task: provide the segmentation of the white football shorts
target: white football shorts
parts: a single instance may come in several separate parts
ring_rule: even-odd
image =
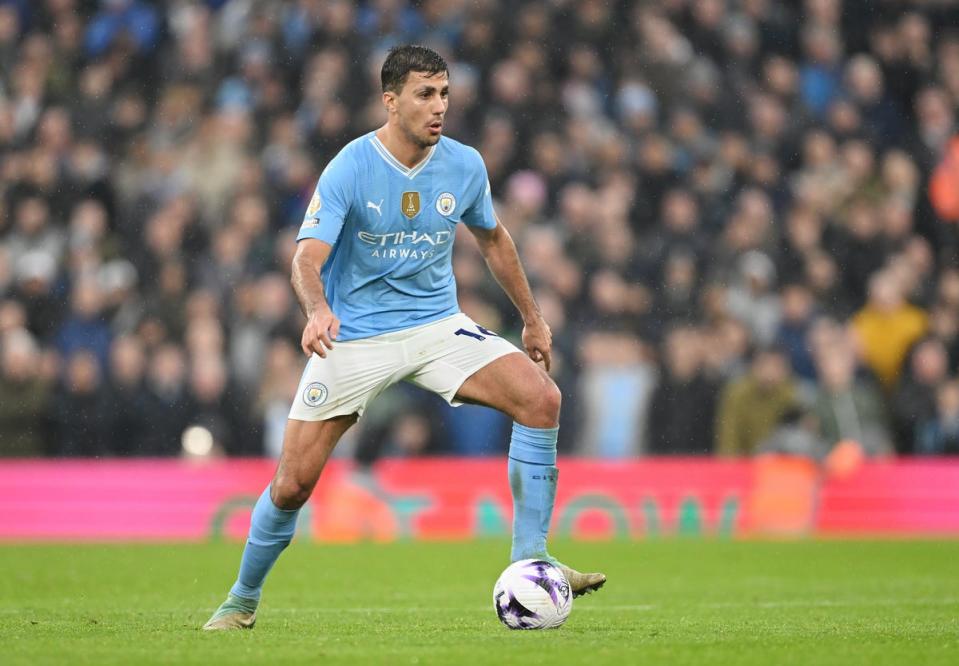
[[[355,413],[362,415],[367,405],[386,388],[400,381],[406,381],[436,393],[454,406],[463,404],[453,399],[461,385],[474,373],[500,357],[521,351],[511,343],[478,325],[464,314],[459,313],[428,324],[363,339],[334,343],[334,348],[328,351],[325,359],[314,353],[307,363],[289,414],[290,420],[317,421]]]

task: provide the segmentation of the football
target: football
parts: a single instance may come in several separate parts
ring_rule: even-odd
[[[506,568],[496,582],[493,592],[494,607],[500,621],[510,629],[547,629],[560,627],[569,616],[572,605],[572,596],[569,584],[561,569],[543,560],[527,559],[515,562]]]

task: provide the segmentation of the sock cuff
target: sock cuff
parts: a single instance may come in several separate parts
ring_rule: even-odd
[[[509,450],[509,457],[520,462],[542,465],[555,465],[558,433],[559,428],[534,428],[513,422],[512,433]]]
[[[282,509],[276,506],[271,497],[271,485],[268,485],[261,496],[261,499],[265,499],[267,508],[269,511],[279,517],[286,516],[292,516],[299,512],[299,509]]]
[[[250,539],[258,543],[272,543],[282,541],[288,542],[293,537],[296,527],[296,520],[300,509],[288,510],[277,508],[270,497],[270,488],[268,487],[261,496],[254,509],[251,519]]]

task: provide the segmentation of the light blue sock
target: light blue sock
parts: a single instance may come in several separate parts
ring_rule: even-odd
[[[555,497],[558,470],[555,466],[558,428],[531,428],[514,422],[509,450],[508,470],[514,510],[511,561],[532,558],[554,559],[547,554],[546,543]]]
[[[270,487],[266,488],[253,509],[249,534],[242,558],[238,578],[230,591],[232,595],[248,599],[259,600],[264,580],[280,554],[292,540],[296,526],[296,519],[300,509],[284,510],[275,506],[270,497]]]

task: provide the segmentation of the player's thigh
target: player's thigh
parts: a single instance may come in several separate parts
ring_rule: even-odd
[[[560,394],[555,384],[545,371],[521,351],[497,358],[468,377],[458,389],[456,395],[458,401],[480,404],[495,408],[507,414],[520,423],[533,427],[552,427],[556,425],[560,404]]]
[[[326,359],[313,354],[306,365],[291,406],[289,416],[291,420],[318,422],[340,416],[353,414],[362,415],[370,401],[392,383],[396,382],[396,376],[404,367],[402,344],[378,338],[334,343],[333,349],[329,350]]]
[[[479,326],[462,312],[428,326],[407,341],[410,358],[423,360],[416,371],[405,378],[408,382],[435,393],[454,405],[464,402],[456,397],[465,382],[479,371],[490,366],[501,358],[514,355],[521,359],[524,355],[518,348],[493,332]]]
[[[307,500],[320,475],[325,464],[340,438],[357,420],[357,414],[350,414],[319,421],[288,420],[284,438],[283,448],[271,488],[271,496],[275,504],[281,508],[296,508]]]

